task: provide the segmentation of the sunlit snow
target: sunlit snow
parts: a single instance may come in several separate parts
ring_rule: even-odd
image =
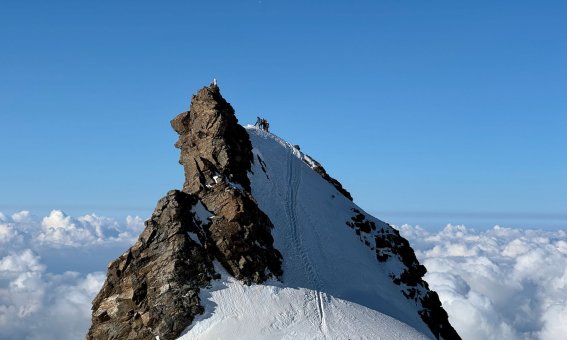
[[[276,247],[283,255],[283,278],[260,285],[246,286],[225,274],[211,289],[203,291],[201,295],[206,311],[182,339],[219,338],[272,339],[276,338],[303,339],[331,339],[350,338],[375,339],[380,337],[391,339],[415,339],[431,337],[431,333],[418,315],[416,303],[405,298],[387,275],[401,264],[392,261],[384,265],[378,262],[373,251],[369,249],[346,223],[353,215],[352,208],[361,209],[343,196],[303,161],[304,155],[288,143],[269,133],[252,127],[247,127],[252,142],[255,162],[250,175],[253,195],[261,208],[270,218],[275,227],[272,231]],[[374,220],[379,227],[386,227],[382,221]]]

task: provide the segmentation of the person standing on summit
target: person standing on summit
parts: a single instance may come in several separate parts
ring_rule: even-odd
[[[259,117],[257,117],[257,120],[255,124],[254,125],[262,130],[267,131],[269,130],[269,124],[267,120]]]
[[[261,120],[263,121],[263,129],[268,132],[269,130],[269,124],[267,120],[265,119]]]

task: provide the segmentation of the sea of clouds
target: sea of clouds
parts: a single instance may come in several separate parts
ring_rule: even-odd
[[[74,218],[54,209],[49,215],[41,218],[34,217],[27,210],[8,216],[0,212],[0,339],[83,339],[90,323],[91,301],[101,288],[105,278],[105,272],[108,262],[121,254],[133,243],[143,228],[143,219],[129,216],[122,222],[92,214]]]
[[[567,333],[567,231],[547,231],[494,227],[488,230],[477,231],[463,226],[448,225],[441,231],[427,231],[418,226],[402,225],[397,228],[410,242],[420,260],[429,269],[426,278],[432,288],[437,291],[453,325],[464,339],[562,339]],[[0,339],[82,339],[90,323],[91,302],[104,282],[107,264],[127,249],[135,240],[143,228],[143,219],[129,216],[123,221],[91,214],[74,218],[56,209],[46,216],[37,218],[25,210],[9,216],[0,212]]]
[[[488,230],[476,231],[461,225],[448,225],[440,232],[430,232],[416,226],[404,225],[398,228],[403,236],[409,240],[418,258],[428,269],[425,279],[438,294],[452,324],[464,339],[564,339],[567,334],[567,232],[563,230],[549,231],[494,227]]]

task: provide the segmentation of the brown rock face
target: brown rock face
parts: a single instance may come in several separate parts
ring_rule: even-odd
[[[252,148],[247,132],[238,124],[232,108],[221,96],[217,86],[202,88],[193,98],[190,110],[179,115],[171,123],[180,136],[176,146],[181,149],[180,163],[184,166],[186,179],[183,192],[174,189],[159,201],[151,219],[145,223],[145,229],[134,246],[109,265],[106,282],[93,302],[92,324],[86,339],[155,339],[156,335],[163,339],[175,339],[190,325],[196,315],[204,313],[198,296],[200,289],[207,286],[213,278],[220,277],[215,273],[212,263],[215,258],[235,277],[247,283],[260,283],[272,275],[281,276],[281,254],[274,248],[271,233],[273,225],[267,216],[258,207],[250,192],[250,183],[247,176],[252,160]],[[213,214],[210,220],[201,221],[196,212],[207,210]]]
[[[171,121],[172,127],[180,134],[176,145],[181,151],[180,162],[184,167],[186,178],[183,191],[197,195],[208,209],[216,215],[207,231],[207,235],[214,246],[215,256],[233,276],[248,283],[259,283],[264,281],[272,274],[278,276],[282,275],[281,264],[281,254],[274,248],[271,233],[273,225],[265,213],[260,210],[250,192],[250,183],[247,175],[253,161],[252,146],[246,130],[238,124],[232,107],[221,95],[219,89],[215,84],[202,89],[192,98],[190,111],[181,113]]]
[[[109,265],[106,282],[93,302],[92,324],[86,339],[154,339],[159,335],[161,339],[174,339],[191,323],[195,316],[204,312],[198,297],[199,290],[207,285],[215,275],[211,259],[207,252],[205,242],[204,225],[195,215],[192,208],[199,202],[196,196],[173,190],[160,200],[150,220],[146,221],[146,227],[136,243],[125,253]],[[199,240],[193,240],[187,233],[199,234]]]
[[[247,133],[243,127],[239,125],[232,106],[221,96],[218,86],[212,85],[199,90],[192,98],[190,110],[180,114],[171,121],[172,128],[180,135],[176,147],[181,149],[180,162],[184,167],[185,173],[185,182],[183,190],[187,192],[197,193],[207,189],[207,185],[215,184],[214,176],[218,175],[243,186],[245,190],[250,191],[250,183],[247,176],[247,171],[250,170],[252,159],[252,147]]]

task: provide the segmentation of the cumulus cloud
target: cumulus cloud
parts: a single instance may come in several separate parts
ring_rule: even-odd
[[[15,239],[19,238],[19,236],[15,229],[10,225],[9,224],[0,222],[0,244],[4,244],[9,242],[13,242]]]
[[[60,210],[54,210],[42,218],[35,217],[28,211],[22,211],[8,216],[0,212],[0,244],[16,242],[30,245],[55,248],[61,248],[95,246],[124,243],[133,243],[144,227],[144,220],[137,216],[127,216],[123,223],[111,218],[97,216],[96,214],[88,214],[76,218],[68,215]]]
[[[564,230],[551,231],[516,229],[496,226],[488,230],[478,231],[462,226],[448,225],[439,232],[431,232],[416,226],[404,225],[398,228],[402,235],[409,240],[418,257],[428,270],[425,278],[433,289],[437,291],[453,325],[465,339],[559,339],[567,335],[567,234]]]
[[[116,220],[91,214],[85,215],[78,218],[74,218],[59,210],[53,210],[50,214],[42,219],[41,224],[41,232],[36,236],[36,240],[41,244],[45,244],[57,247],[75,247],[93,244],[98,244],[115,241],[119,242],[124,241],[132,241],[137,237],[137,233],[143,226],[143,221],[138,217],[127,216],[125,224],[121,225]]]
[[[105,276],[103,272],[84,274],[72,272],[56,275],[46,272],[46,267],[40,263],[40,257],[33,254],[31,250],[25,250],[20,253],[16,253],[0,259],[0,338],[5,339],[78,339],[83,338],[89,325],[91,301],[94,297],[104,282]]]
[[[54,210],[46,216],[38,218],[26,211],[19,212],[9,216],[0,212],[0,339],[83,339],[90,322],[91,301],[104,283],[106,264],[130,246],[143,228],[143,220],[139,217],[128,216],[123,222],[93,214],[76,217],[69,216],[59,210]],[[72,266],[76,270],[69,270]],[[94,267],[95,271],[89,272]],[[92,258],[94,253],[96,260]]]
[[[50,243],[56,246],[75,246],[92,243],[97,238],[90,229],[79,225],[79,221],[70,217],[65,215],[62,211],[54,210],[48,216],[44,217],[41,223],[42,232],[37,236],[37,240],[41,243]]]
[[[452,323],[465,339],[562,339],[567,332],[567,232],[516,229],[497,226],[488,230],[478,231],[462,226],[449,225],[440,231],[432,232],[416,226],[404,225],[398,229],[410,242],[420,260],[429,269],[426,278],[432,288],[438,292]],[[77,217],[69,216],[59,210],[53,210],[47,216],[37,217],[25,210],[9,216],[0,212],[0,339],[82,339],[89,325],[91,302],[104,281],[106,264],[119,255],[132,244],[143,229],[143,218],[130,216],[123,221],[91,214]]]

